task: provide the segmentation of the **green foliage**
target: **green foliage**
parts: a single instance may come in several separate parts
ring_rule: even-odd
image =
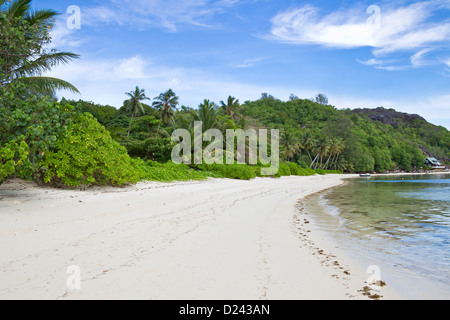
[[[300,166],[292,162],[289,162],[285,163],[280,163],[280,167],[278,173],[274,176],[276,177],[289,176],[311,176],[317,174],[321,175],[332,174],[340,174],[344,173],[342,171],[334,170],[328,170],[318,169],[314,170],[307,168],[303,168]]]
[[[315,97],[315,102],[316,102],[323,105],[328,105],[329,101],[326,95],[325,95],[321,93],[319,94]]]
[[[373,147],[371,151],[371,155],[374,160],[374,170],[377,172],[382,172],[390,170],[393,166],[392,155],[390,150],[386,148],[378,147]]]
[[[244,180],[251,180],[257,177],[256,169],[257,171],[258,167],[251,166],[243,164],[220,165],[216,164],[209,165],[207,164],[198,165],[198,169],[207,172],[214,172],[216,177]]]
[[[87,102],[80,100],[78,102],[74,101],[68,101],[64,99],[60,103],[67,106],[67,104],[77,106],[78,110],[83,113],[90,113],[97,119],[99,123],[105,126],[108,126],[118,114],[118,110],[111,106],[106,106],[95,104],[91,102]],[[123,124],[125,127],[129,122],[129,118]]]
[[[23,140],[29,147],[27,159],[23,160],[20,168],[20,172],[15,172],[19,177],[27,179],[32,179],[34,174],[38,171],[40,162],[46,153],[50,151],[59,137],[63,135],[68,125],[76,112],[73,107],[69,105],[63,106],[57,103],[34,97],[30,97],[26,100],[20,98],[21,94],[26,90],[22,85],[12,85],[0,95],[0,140],[2,145],[7,144],[13,141],[18,142]]]
[[[16,170],[21,166],[28,157],[29,149],[28,145],[23,140],[19,142],[13,141],[9,142],[4,146],[0,148],[0,184],[10,176],[15,174]],[[21,137],[20,136],[19,141]]]
[[[426,158],[419,149],[412,144],[405,142],[397,144],[393,147],[392,152],[392,156],[394,161],[396,162],[400,169],[407,171],[412,171],[410,170],[423,167],[425,158]]]
[[[319,104],[309,100],[295,99],[285,102],[276,99],[266,94],[259,100],[251,102],[247,101],[242,107],[244,116],[251,119],[253,123],[259,123],[260,127],[276,128],[300,136],[299,145],[292,143],[286,143],[282,144],[286,158],[296,162],[306,163],[309,167],[318,154],[318,157],[312,167],[344,170],[348,172],[362,172],[373,171],[382,172],[395,169],[408,170],[418,169],[422,166],[425,155],[419,150],[420,146],[445,162],[450,162],[450,132],[444,128],[435,126],[423,120],[411,121],[401,113],[394,126],[373,120],[366,115],[347,110],[336,110],[333,106]],[[297,153],[293,150],[297,147],[301,150]],[[333,140],[336,145],[333,149]]]
[[[290,176],[291,176],[291,172],[290,167],[288,164],[284,163],[280,163],[279,165],[279,169],[275,177]]]
[[[141,180],[141,173],[139,169],[135,167],[135,163],[128,155],[125,148],[121,146],[111,138],[109,132],[102,126],[89,114],[85,113],[77,116],[73,123],[68,126],[66,134],[55,143],[54,150],[46,154],[45,158],[41,163],[42,179],[44,183],[59,187],[64,186],[76,187],[82,185],[106,185],[121,186],[126,184],[135,183]]]
[[[80,57],[74,53],[55,51],[57,50],[46,51],[45,48],[50,42],[50,32],[54,22],[55,18],[58,14],[51,10],[40,10],[32,11],[31,6],[31,0],[14,0],[9,2],[4,1],[0,1],[0,88],[4,88],[9,86],[14,83],[21,83],[26,85],[27,91],[22,93],[26,96],[33,94],[40,96],[51,95],[58,89],[65,89],[75,92],[79,92],[74,86],[62,80],[49,77],[42,77],[42,74],[52,69],[55,65],[68,63],[71,60]]]
[[[154,98],[155,102],[153,102],[152,106],[157,109],[160,113],[161,120],[167,125],[175,113],[175,110],[179,102],[179,97],[170,89],[164,93],[162,93],[157,97]]]
[[[316,171],[308,168],[305,168],[300,165],[290,162],[288,164],[291,175],[298,176],[308,176],[313,175],[317,172]]]
[[[139,159],[133,159],[135,162],[141,173],[141,180],[148,181],[170,182],[177,181],[205,180],[210,176],[206,172],[202,172],[194,170],[183,164],[177,165],[172,162],[168,162],[164,164],[152,161],[145,162]]]
[[[314,171],[316,172],[315,173],[320,175],[335,174],[343,174],[343,172],[338,170],[326,170],[318,169]]]
[[[144,140],[144,141],[132,138],[128,138],[124,139],[121,143],[127,150],[130,156],[155,161],[162,163],[168,162],[171,158],[171,153],[173,148],[173,144],[170,138],[151,137]]]
[[[245,165],[247,164],[221,165],[215,164],[211,165],[203,164],[195,167],[208,174],[208,176],[219,178],[225,178],[243,180],[250,180],[261,176],[261,170],[264,166],[259,165],[255,166]],[[342,174],[342,171],[328,170],[313,170],[308,168],[304,168],[292,162],[287,162],[285,163],[280,163],[278,173],[273,177],[277,178],[285,176],[311,176],[317,174],[325,175],[326,174]]]

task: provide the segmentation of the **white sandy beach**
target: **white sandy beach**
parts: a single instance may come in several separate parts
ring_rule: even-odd
[[[324,236],[314,230],[314,226],[298,210],[298,201],[310,195],[343,183],[343,175],[305,177],[284,177],[280,179],[259,179],[244,181],[214,179],[202,182],[164,184],[160,183],[143,183],[125,189],[97,188],[84,191],[68,191],[37,187],[32,183],[15,180],[0,185],[0,299],[123,299],[186,300],[325,299],[369,299],[360,292],[369,276],[366,272],[367,266],[360,266],[351,260]],[[71,275],[66,270],[71,266],[78,266],[81,272],[81,289],[68,290],[66,282]],[[388,299],[395,299],[399,297],[387,287],[376,293]]]

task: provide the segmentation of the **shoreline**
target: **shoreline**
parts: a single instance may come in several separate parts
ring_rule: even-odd
[[[377,252],[376,249],[370,247],[367,242],[365,246],[354,244],[351,238],[345,236],[342,231],[338,234],[343,222],[341,218],[333,213],[333,201],[324,207],[321,196],[324,192],[310,198],[306,203],[306,211],[314,216],[316,226],[323,235],[332,241],[336,241],[343,249],[344,254],[351,255],[350,259],[352,259],[363,268],[373,264],[377,265],[382,275],[382,280],[387,282],[387,288],[392,289],[391,293],[396,295],[386,298],[390,299],[395,298],[397,294],[402,300],[445,299],[449,296],[445,293],[445,286],[426,278],[417,277],[415,273],[406,268],[395,268],[391,265],[386,265],[386,261],[390,261],[390,257]],[[431,175],[449,176],[450,172],[438,172],[434,173],[399,174],[399,176]],[[379,174],[381,175],[371,177],[388,177],[393,175]]]
[[[309,247],[311,254],[317,257],[321,264],[334,271],[333,276],[337,279],[343,279],[348,287],[355,288],[359,287],[357,296],[353,295],[352,299],[361,295],[373,300],[405,300],[406,296],[386,282],[383,277],[376,282],[371,280],[372,271],[369,269],[371,266],[363,264],[362,261],[352,256],[346,249],[342,249],[333,237],[332,225],[339,229],[340,222],[339,218],[325,213],[318,217],[320,210],[316,210],[318,205],[315,200],[322,195],[334,189],[330,188],[311,195],[299,201],[298,206],[299,212],[296,219],[298,227],[298,234],[305,246]],[[343,181],[342,185],[334,187],[336,188],[345,185],[349,179],[357,178],[359,177],[350,177]],[[327,228],[324,228],[322,224],[326,224]]]
[[[0,186],[0,244],[1,250],[0,299],[133,299],[182,300],[325,300],[368,299],[362,290],[368,275],[360,271],[359,266],[330,242],[309,223],[306,225],[297,205],[313,195],[338,186],[357,175],[318,175],[309,177],[285,177],[278,179],[259,178],[249,181],[218,179],[197,182],[163,183],[143,183],[122,189],[106,188],[93,188],[86,191],[71,191],[37,187],[33,183],[14,180]],[[67,281],[70,276],[67,272],[69,266],[78,266],[81,272],[81,289],[67,289]],[[387,299],[401,299],[384,287],[379,294]]]

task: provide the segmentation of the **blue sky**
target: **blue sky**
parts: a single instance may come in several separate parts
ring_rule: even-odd
[[[430,122],[450,128],[450,0],[410,1],[335,1],[327,0],[305,1],[281,0],[196,0],[186,1],[164,0],[121,0],[88,1],[64,0],[56,1],[36,0],[32,4],[37,8],[52,8],[62,13],[53,31],[53,48],[79,53],[83,58],[66,66],[57,67],[51,74],[69,81],[79,88],[82,96],[60,93],[68,98],[82,99],[119,107],[126,98],[125,94],[138,86],[145,89],[148,96],[152,98],[171,88],[179,95],[181,104],[194,108],[206,98],[217,103],[231,95],[243,101],[258,99],[264,91],[286,101],[291,93],[301,98],[311,98],[319,93],[326,93],[331,104],[339,108],[375,107],[382,106],[424,116]],[[71,29],[66,25],[72,14],[66,12],[70,5],[79,6],[81,15],[80,29]]]

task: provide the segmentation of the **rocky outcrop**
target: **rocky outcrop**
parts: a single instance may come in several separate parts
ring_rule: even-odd
[[[410,114],[398,112],[393,109],[386,109],[381,107],[374,109],[356,109],[352,111],[361,116],[365,115],[374,121],[379,121],[385,124],[388,124],[396,128],[401,124],[406,124],[410,125],[419,126],[427,122],[424,118],[418,115],[414,114]]]

